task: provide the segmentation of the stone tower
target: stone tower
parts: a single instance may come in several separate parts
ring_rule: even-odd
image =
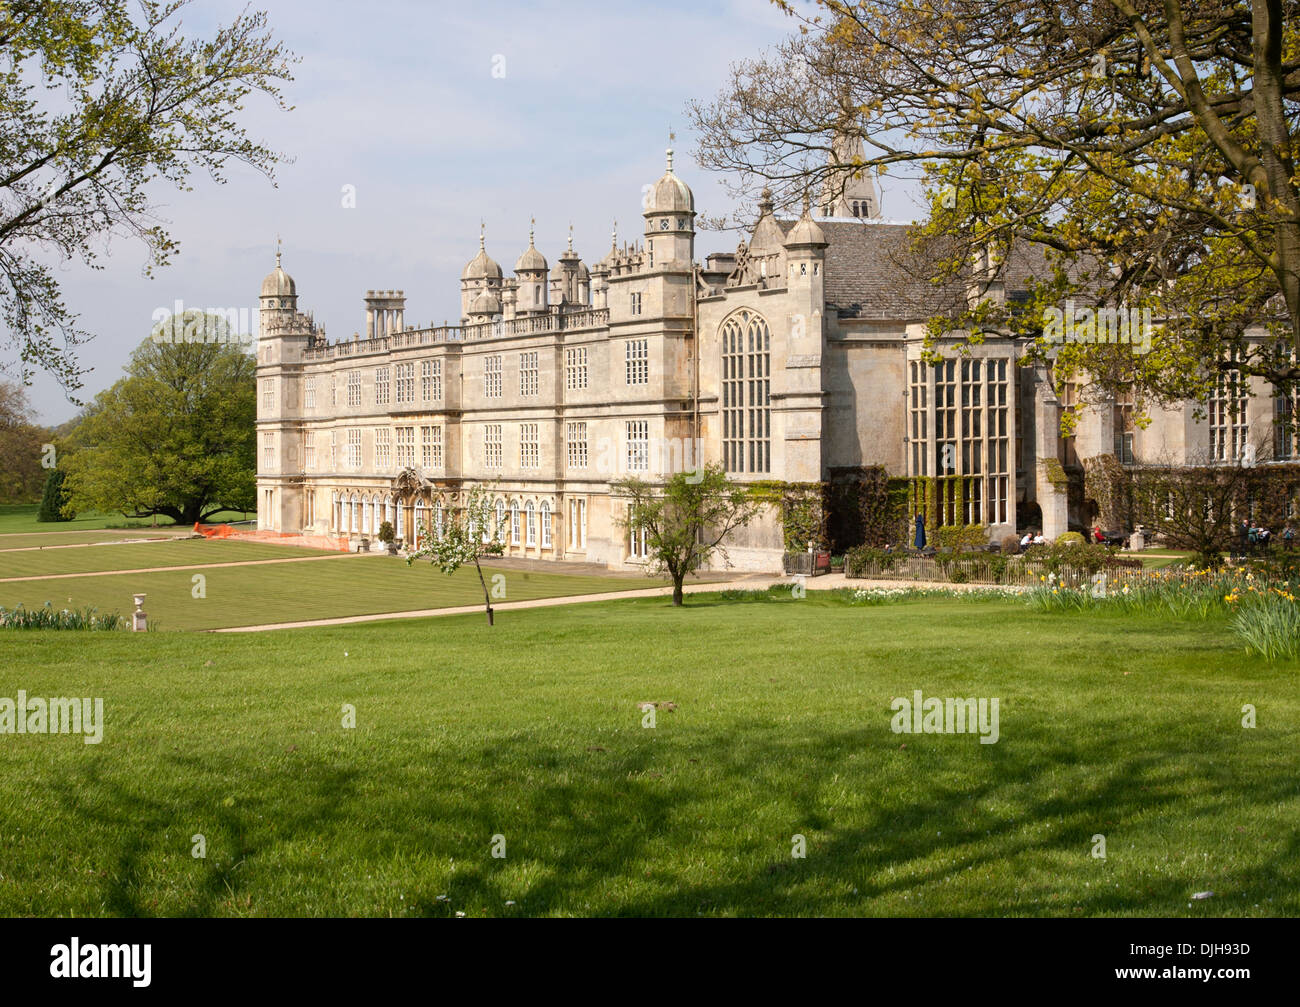
[[[646,248],[649,268],[669,267],[689,268],[693,262],[694,218],[693,194],[687,185],[673,173],[673,148],[666,150],[666,172],[649,192],[644,213]]]
[[[521,315],[532,313],[546,312],[548,306],[547,291],[547,275],[548,265],[545,258],[535,247],[534,240],[535,220],[530,221],[529,244],[516,263],[515,270],[517,279],[516,300],[516,314]]]
[[[785,395],[779,409],[783,413],[781,427],[785,434],[785,477],[793,481],[812,482],[827,478],[824,469],[827,384],[824,368],[824,346],[823,327],[825,250],[828,244],[823,230],[812,218],[809,198],[805,196],[802,215],[791,229],[784,243],[788,293],[791,309],[787,338]]]
[[[503,273],[500,265],[486,253],[484,229],[480,230],[480,247],[478,253],[464,268],[461,278],[462,319],[471,316],[471,308],[480,296],[487,294],[493,295],[480,303],[480,307],[487,305],[495,298],[498,305],[498,313],[503,284]]]
[[[851,217],[865,219],[879,218],[881,214],[879,200],[875,184],[869,172],[852,167],[866,162],[861,131],[850,122],[850,114],[846,112],[843,126],[834,135],[828,161],[829,171],[824,182],[819,205],[822,215],[828,217]]]
[[[303,396],[302,373],[305,352],[320,335],[311,319],[297,310],[296,282],[281,268],[281,252],[277,249],[275,269],[265,277],[261,287],[257,355],[257,437],[256,452],[258,528],[273,530],[299,529],[303,524],[301,481],[303,453],[301,426]]]

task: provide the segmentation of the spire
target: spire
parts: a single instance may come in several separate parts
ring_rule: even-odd
[[[480,227],[480,252],[485,252],[485,221],[481,218]]]
[[[279,235],[277,236],[276,266],[278,270],[281,266],[282,241]]]
[[[675,132],[670,127],[669,134],[669,145],[666,150],[667,168],[668,173],[673,173],[673,163],[674,151],[672,145],[675,141]]]
[[[611,252],[617,249],[617,220],[614,219],[611,235],[612,240],[611,247]]]
[[[570,221],[568,233],[568,252],[573,253],[573,225]]]
[[[535,217],[530,217],[530,223],[529,242],[530,248],[534,246]]]

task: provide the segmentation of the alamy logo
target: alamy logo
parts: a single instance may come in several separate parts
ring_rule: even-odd
[[[0,734],[83,734],[84,744],[99,744],[103,736],[103,699],[52,697],[48,699],[37,697],[29,698],[24,690],[18,690],[16,699],[0,696]]]
[[[1096,343],[1125,344],[1132,346],[1137,354],[1145,354],[1150,350],[1153,331],[1152,312],[1150,308],[1076,307],[1074,300],[1067,300],[1063,309],[1053,306],[1045,308],[1043,318],[1043,335],[1049,342],[1060,344],[1067,342],[1090,344]]]
[[[55,978],[130,978],[134,987],[149,987],[151,980],[151,944],[82,944],[75,936],[68,944],[56,944],[51,947],[50,975]]]
[[[999,698],[924,698],[920,689],[914,691],[912,700],[900,696],[892,700],[890,708],[896,712],[890,722],[893,733],[928,733],[947,734],[980,733],[980,744],[993,744],[999,740]]]
[[[250,345],[254,342],[253,323],[259,316],[258,309],[230,308],[185,309],[182,300],[175,300],[173,311],[161,306],[153,312],[151,338],[154,343],[212,343]]]

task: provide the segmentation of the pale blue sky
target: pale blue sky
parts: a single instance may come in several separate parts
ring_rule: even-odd
[[[526,245],[529,217],[536,214],[538,246],[551,262],[563,248],[572,221],[576,248],[588,263],[605,255],[615,217],[621,240],[641,235],[640,188],[662,174],[669,126],[678,130],[676,170],[694,189],[698,211],[719,216],[731,206],[717,179],[695,165],[684,110],[688,99],[712,97],[723,82],[729,62],[756,54],[795,29],[767,0],[502,3],[337,2],[262,0],[276,32],[302,59],[286,92],[294,111],[280,112],[266,99],[251,98],[244,120],[252,134],[296,159],[279,171],[278,188],[253,172],[237,167],[224,187],[196,177],[193,193],[159,190],[157,202],[182,250],[174,265],[151,279],[143,278],[144,250],[126,238],[113,241],[102,273],[69,262],[60,271],[67,300],[97,338],[79,351],[83,363],[95,367],[80,394],[86,400],[118,379],[128,353],[148,335],[154,311],[181,299],[188,308],[255,308],[260,281],[273,265],[276,234],[284,238],[284,266],[297,280],[300,308],[311,310],[333,340],[365,327],[361,297],[370,287],[406,291],[408,325],[458,318],[460,270],[476,250],[480,216],[487,220],[487,249],[508,272]],[[53,381],[38,376],[30,395],[42,421],[60,423],[76,411]],[[186,16],[190,31],[203,33],[243,9],[243,0],[200,0]],[[702,234],[696,256],[736,246],[736,234]],[[341,207],[344,185],[356,186],[356,208]],[[505,78],[491,74],[496,56],[504,57]]]

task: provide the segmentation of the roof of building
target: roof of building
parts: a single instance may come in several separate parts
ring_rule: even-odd
[[[964,281],[954,280],[935,286],[924,273],[923,256],[912,247],[915,225],[880,223],[868,220],[823,220],[817,223],[827,243],[825,254],[825,297],[827,304],[846,316],[878,320],[915,320],[950,311],[959,311],[965,302],[966,292]],[[1031,279],[1048,277],[1051,270],[1040,247],[1023,245],[1014,251],[1003,276],[1008,301],[1024,294]],[[798,221],[788,219],[776,221],[788,236]]]

